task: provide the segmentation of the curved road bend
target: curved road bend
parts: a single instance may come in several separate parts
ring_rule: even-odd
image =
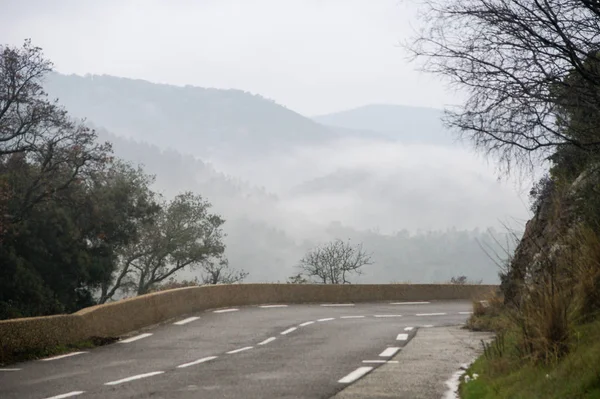
[[[427,303],[379,303],[342,306],[322,306],[326,304],[277,306],[254,306],[203,312],[186,316],[124,338],[117,343],[68,356],[45,359],[12,365],[0,370],[0,399],[120,398],[166,398],[170,399],[203,398],[328,398],[393,357],[414,335],[419,328],[461,324],[467,319],[471,306],[468,301],[432,301]]]

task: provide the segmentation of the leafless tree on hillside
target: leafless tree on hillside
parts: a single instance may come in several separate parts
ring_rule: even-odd
[[[422,61],[423,70],[446,77],[451,86],[467,93],[467,99],[461,106],[446,112],[445,123],[474,143],[476,147],[498,158],[503,169],[508,172],[514,167],[531,166],[533,161],[539,161],[561,146],[570,146],[586,151],[600,151],[600,137],[597,130],[600,107],[600,3],[596,0],[425,0],[422,18],[425,26],[407,46],[414,58]],[[579,124],[570,123],[571,114],[564,111],[580,109],[594,118],[593,123]]]

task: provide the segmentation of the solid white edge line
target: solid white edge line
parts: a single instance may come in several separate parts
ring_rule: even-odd
[[[472,312],[459,312],[459,314],[464,315],[468,315],[474,313]]]
[[[298,327],[292,327],[288,329],[282,332],[281,331],[281,335],[286,335],[298,329],[296,328]]]
[[[354,316],[355,315],[352,315],[348,316],[341,316],[341,319],[354,319],[363,318],[366,316],[362,315],[358,315]]]
[[[299,324],[300,327],[302,327],[313,324],[316,322],[314,321],[309,321]]]
[[[145,333],[123,340],[119,341],[119,343],[128,343],[136,341],[153,335],[152,333]]]
[[[342,379],[338,380],[338,383],[351,383],[355,381],[363,376],[372,370],[373,370],[373,367],[360,367],[355,370],[344,377]]]
[[[335,318],[325,318],[321,319],[316,320],[319,322],[323,322],[328,321],[335,320]]]
[[[172,324],[176,325],[184,325],[186,324],[197,320],[201,318],[199,317],[191,317],[184,319],[174,323]]]
[[[103,385],[116,385],[127,382],[131,381],[145,378],[157,375],[162,374],[165,372],[163,371],[157,371],[153,372],[136,375],[122,379],[109,382],[108,382]]]
[[[187,363],[177,366],[177,368],[184,368],[198,364],[203,363],[208,361],[213,360],[217,358],[217,356],[209,356],[211,357],[207,357],[199,359],[198,360]]]
[[[408,327],[404,328],[404,331],[411,331],[415,328],[413,327]]]
[[[45,398],[46,399],[62,399],[71,397],[83,394],[86,391],[74,391],[67,393]]]
[[[19,371],[22,369],[18,368],[0,368],[0,372],[12,372]]]
[[[402,317],[402,315],[374,315],[374,317],[379,318],[387,318]]]
[[[421,314],[416,314],[416,316],[436,316],[447,315],[447,313],[419,313]]]
[[[431,302],[425,301],[419,301],[417,302],[394,302],[389,304],[394,305],[409,305],[424,304],[428,304]]]
[[[355,304],[351,303],[347,303],[349,304],[322,304],[319,306],[328,307],[344,307],[355,306]]]
[[[391,357],[395,355],[400,349],[399,347],[389,347],[379,354],[380,357]]]
[[[60,355],[43,359],[40,359],[40,361],[49,361],[56,360],[64,358],[78,355],[86,353],[89,353],[86,351],[81,351],[77,352],[74,352],[62,355]]]
[[[233,354],[248,350],[254,348],[251,346],[247,347],[245,347],[238,349],[227,352],[225,353],[229,354]]]
[[[264,345],[269,343],[277,339],[275,338],[277,337],[271,337],[257,344],[260,345]]]
[[[258,307],[263,308],[280,308],[287,307],[289,306],[284,304],[281,304],[277,305],[261,305]]]
[[[408,334],[402,333],[400,334],[398,334],[396,339],[400,341],[404,341],[408,339]]]
[[[214,310],[213,313],[222,313],[238,311],[240,309],[236,308],[227,308],[229,309]]]

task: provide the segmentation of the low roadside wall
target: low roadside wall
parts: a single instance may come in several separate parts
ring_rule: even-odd
[[[95,306],[83,309],[74,314],[4,320],[0,322],[0,364],[12,357],[16,353],[81,342],[93,337],[117,337],[128,332],[182,315],[203,310],[233,306],[286,303],[324,303],[396,301],[478,299],[499,288],[493,285],[390,284],[325,285],[313,284],[233,284],[182,288],[154,293],[107,304]]]

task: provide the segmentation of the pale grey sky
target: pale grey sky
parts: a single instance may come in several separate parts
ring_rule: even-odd
[[[326,113],[371,103],[388,103],[440,107],[454,102],[437,77],[416,72],[416,65],[408,62],[406,53],[398,44],[410,35],[415,23],[415,4],[397,0],[104,0],[0,0],[0,35],[3,44],[20,45],[25,38],[31,38],[34,44],[42,47],[59,72],[83,74],[87,73],[116,75],[172,84],[241,89],[260,94],[305,115]]]

